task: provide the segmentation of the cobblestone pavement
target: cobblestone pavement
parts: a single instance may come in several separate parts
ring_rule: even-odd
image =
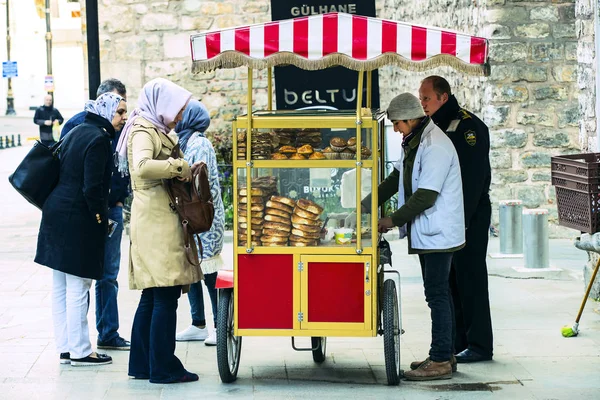
[[[386,387],[382,338],[329,338],[327,360],[321,365],[315,365],[310,354],[293,351],[289,338],[244,338],[238,380],[232,384],[221,384],[217,371],[215,349],[199,342],[177,343],[177,353],[188,369],[200,374],[200,382],[174,385],[156,385],[143,381],[130,380],[127,376],[128,353],[111,351],[115,363],[109,366],[81,368],[60,365],[54,347],[50,306],[51,270],[33,263],[40,212],[28,204],[10,187],[7,177],[29,149],[25,147],[0,150],[0,399],[195,399],[232,397],[238,399],[326,398],[429,399],[591,399],[600,397],[600,317],[598,303],[590,301],[582,319],[580,337],[567,339],[560,337],[560,326],[573,323],[583,293],[582,270],[587,257],[567,240],[551,240],[551,263],[564,271],[550,279],[521,279],[511,267],[522,265],[522,260],[489,259],[491,303],[495,337],[495,361],[469,365],[461,365],[451,381],[413,383],[404,381],[397,387]],[[425,304],[418,262],[413,256],[405,256],[406,242],[393,240],[394,263],[402,275],[402,306],[404,333],[401,346],[402,367],[406,369],[411,361],[426,357],[429,345],[429,311]],[[122,287],[119,295],[121,334],[129,339],[132,319],[140,293],[127,288],[127,272],[124,267],[118,277]],[[180,301],[178,329],[184,329],[190,322],[188,302],[184,295]],[[231,263],[233,249],[228,242],[223,252]],[[95,344],[94,313],[89,316],[92,339]],[[498,239],[492,239],[489,252],[498,252]],[[122,265],[126,265],[127,250],[124,246]]]

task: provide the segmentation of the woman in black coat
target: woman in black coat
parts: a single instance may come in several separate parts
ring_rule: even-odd
[[[127,107],[123,97],[113,93],[102,94],[96,101],[89,101],[84,108],[87,112],[84,123],[73,129],[77,133],[66,135],[60,149],[60,172],[58,184],[44,203],[35,262],[53,268],[53,316],[57,349],[60,354],[60,362],[74,366],[107,364],[112,362],[111,357],[92,352],[87,319],[89,289],[93,279],[101,279],[103,274],[104,243],[108,227],[108,199],[111,175],[111,164],[113,160],[111,143],[116,131],[122,128],[126,120]]]

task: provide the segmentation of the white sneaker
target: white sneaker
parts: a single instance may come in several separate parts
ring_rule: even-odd
[[[176,341],[201,341],[205,340],[208,336],[208,328],[199,328],[192,325],[183,331],[176,334]]]
[[[209,332],[208,336],[204,342],[205,345],[208,346],[216,346],[217,344],[217,335],[216,330],[215,328],[211,328],[209,331]]]

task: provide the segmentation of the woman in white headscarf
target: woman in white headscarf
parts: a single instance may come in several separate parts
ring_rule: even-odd
[[[163,184],[163,179],[178,179],[186,181],[191,180],[191,168],[183,158],[183,153],[172,155],[173,148],[178,144],[178,137],[171,131],[181,119],[184,110],[191,97],[191,93],[166,79],[158,78],[147,83],[140,94],[137,105],[122,133],[117,147],[120,171],[130,174],[133,193],[130,232],[130,252],[129,283],[131,289],[142,290],[132,329],[129,368],[129,376],[138,379],[148,379],[152,383],[172,383],[198,381],[198,375],[186,370],[175,354],[175,337],[178,299],[188,286],[199,281],[203,277],[199,266],[188,262],[184,248],[184,234],[178,215],[170,205],[170,200]]]
[[[53,315],[56,345],[60,356],[60,363],[77,366],[110,364],[113,360],[109,356],[92,352],[87,319],[89,289],[93,279],[101,279],[103,274],[104,252],[104,242],[108,228],[108,198],[111,174],[111,164],[113,160],[111,142],[116,130],[120,130],[127,119],[127,106],[123,98],[113,93],[107,93],[87,103],[85,108],[87,112],[84,123],[75,128],[76,134],[67,135],[60,146],[60,172],[58,184],[43,205],[35,262],[53,268]]]

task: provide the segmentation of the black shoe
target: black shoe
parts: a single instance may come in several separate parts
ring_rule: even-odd
[[[455,355],[457,363],[471,363],[483,361],[488,361],[492,359],[492,356],[485,356],[478,353],[470,349],[467,349]]]
[[[107,350],[115,350],[130,351],[130,342],[126,340],[121,337],[116,338],[109,341],[103,342],[99,340],[97,342],[97,348]]]
[[[94,352],[88,356],[83,358],[77,359],[71,359],[71,366],[93,366],[111,364],[112,362],[112,358],[105,354],[99,354]]]
[[[70,353],[68,352],[64,352],[66,353],[60,353],[60,358],[59,356],[60,364],[71,364]]]

